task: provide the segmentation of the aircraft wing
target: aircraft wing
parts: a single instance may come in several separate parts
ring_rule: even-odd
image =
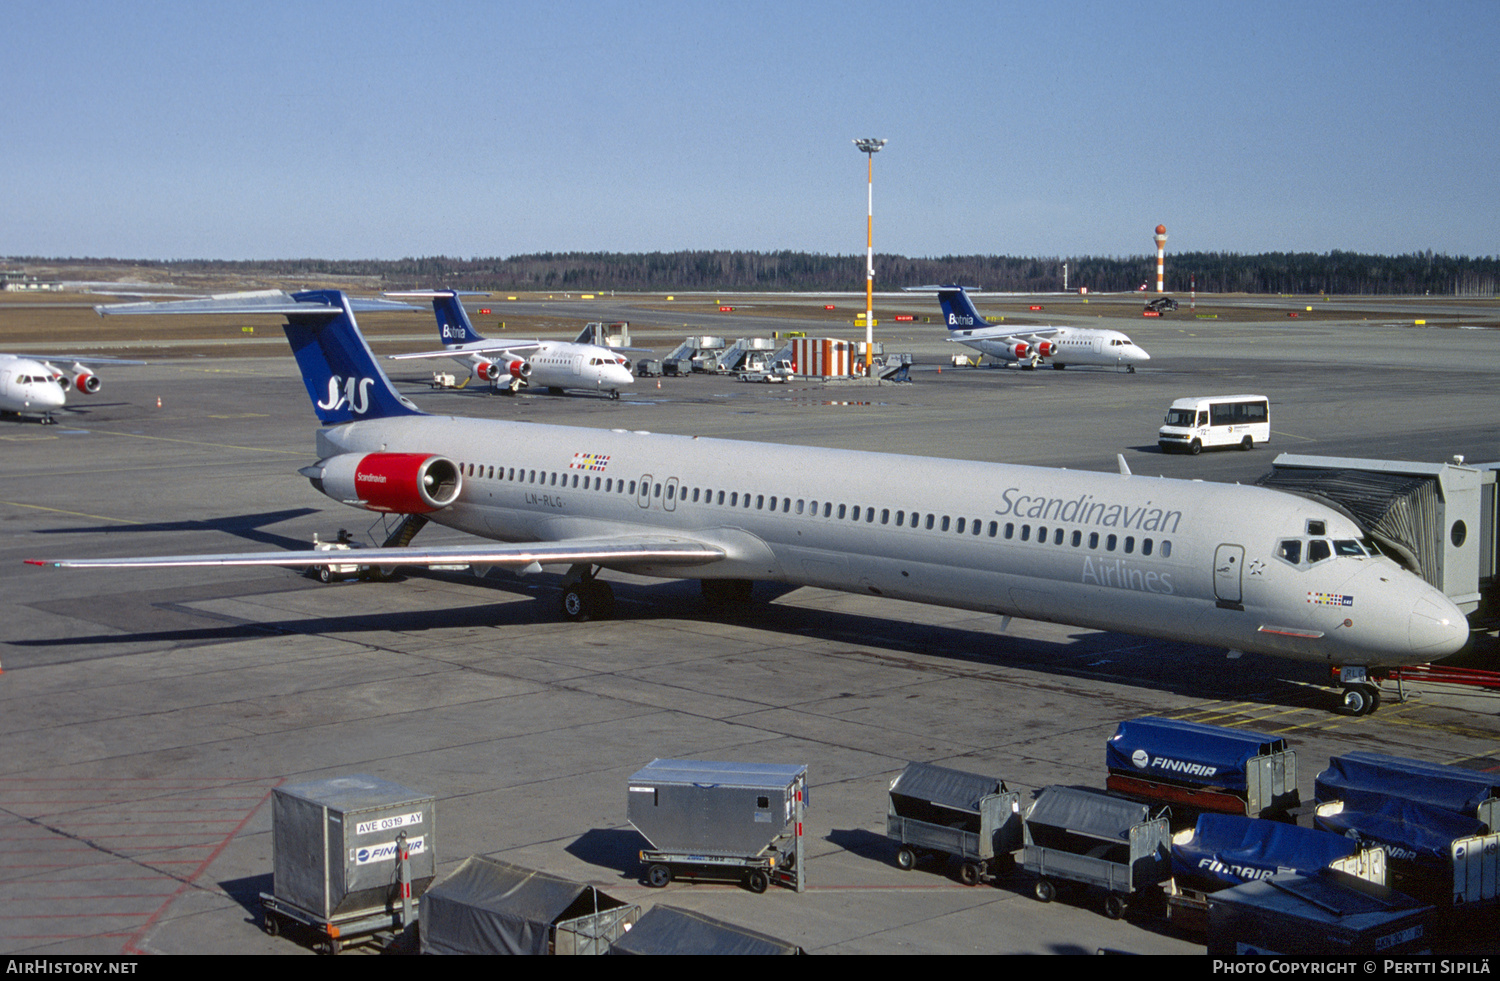
[[[461,357],[472,354],[489,355],[524,355],[537,349],[540,345],[540,341],[530,340],[512,340],[510,341],[486,341],[457,345],[439,350],[386,356],[391,360],[402,360]]]
[[[999,340],[1015,337],[1047,337],[1057,333],[1060,328],[1053,326],[1027,327],[1001,327],[995,326],[957,332],[948,338],[952,342],[962,343],[975,340]]]
[[[723,549],[690,539],[667,536],[644,536],[628,538],[577,539],[554,543],[490,543],[474,546],[366,548],[140,557],[64,559],[26,559],[26,564],[62,568],[228,567],[276,567],[305,568],[326,565],[355,564],[370,566],[429,566],[460,565],[514,567],[587,563],[623,569],[635,565],[695,565],[712,563],[726,557]]]
[[[100,315],[230,314],[303,314],[323,310],[336,312],[341,309],[323,297],[305,294],[302,300],[279,289],[214,295],[190,300],[159,301],[98,305],[94,309]],[[421,311],[422,308],[394,301],[348,297],[349,306],[355,312]]]
[[[59,361],[74,362],[82,364],[145,365],[149,362],[108,357],[83,356],[71,353],[66,354],[26,353],[19,354],[0,353],[0,358],[18,358],[46,362]]]

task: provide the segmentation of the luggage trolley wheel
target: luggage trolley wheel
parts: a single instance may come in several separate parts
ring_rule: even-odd
[[[673,877],[670,867],[664,864],[656,863],[648,867],[646,876],[648,885],[654,888],[663,888],[671,882]]]
[[[909,871],[914,868],[917,862],[917,856],[914,850],[906,846],[902,846],[898,851],[896,857],[896,863],[899,868],[903,870]]]
[[[752,893],[761,894],[766,892],[769,884],[769,877],[765,871],[758,869],[753,869],[747,875],[745,881],[745,885]]]
[[[1034,893],[1037,899],[1044,903],[1050,903],[1056,898],[1057,892],[1057,888],[1050,878],[1043,876],[1038,878],[1034,886]]]
[[[959,871],[960,881],[967,886],[977,886],[983,879],[983,866],[980,862],[966,861],[961,864]]]
[[[1116,893],[1109,893],[1105,899],[1104,912],[1109,918],[1117,920],[1123,918],[1127,905],[1126,898]]]

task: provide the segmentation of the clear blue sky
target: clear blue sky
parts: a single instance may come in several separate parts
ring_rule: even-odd
[[[1500,73],[1494,0],[1372,0],[852,2],[283,2],[8,0],[0,24],[0,84],[6,116],[0,141],[0,255],[220,258],[487,256],[546,251],[792,250],[854,255],[865,250],[866,164],[850,140],[870,135],[891,141],[875,159],[875,249],[900,254],[1135,255],[1151,252],[1154,225],[1167,225],[1170,250],[1500,254]]]

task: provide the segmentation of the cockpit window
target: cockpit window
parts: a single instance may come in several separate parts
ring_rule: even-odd
[[[1357,541],[1349,540],[1335,540],[1333,543],[1334,553],[1338,556],[1363,556],[1366,554],[1364,550]]]
[[[1326,522],[1320,519],[1309,519],[1307,522],[1307,534],[1310,536],[1322,536],[1326,534]]]
[[[1278,557],[1291,564],[1296,565],[1300,563],[1301,557],[1302,541],[1294,539],[1281,541],[1278,547],[1277,553]]]
[[[1326,560],[1331,557],[1332,552],[1328,541],[1323,539],[1314,539],[1308,542],[1308,560],[1310,564]]]

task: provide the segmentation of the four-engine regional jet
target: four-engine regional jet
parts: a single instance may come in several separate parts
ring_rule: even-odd
[[[142,364],[138,362],[106,358],[77,359],[71,356],[44,356],[28,357],[0,353],[0,412],[38,416],[43,423],[53,423],[52,412],[64,408],[66,401],[66,392],[70,389],[89,394],[97,393],[102,387],[101,379],[84,363]],[[72,360],[71,368],[64,370],[51,365],[50,360]]]
[[[497,565],[528,573],[566,566],[562,608],[573,620],[609,614],[614,602],[601,569],[669,578],[699,577],[709,598],[744,597],[752,580],[808,585],[1343,666],[1348,711],[1371,711],[1380,697],[1365,671],[1437,660],[1459,650],[1470,637],[1465,615],[1441,592],[1379,553],[1349,516],[1304,497],[1258,487],[1105,473],[695,437],[427,415],[395,391],[357,329],[354,302],[338,291],[99,308],[104,313],[214,313],[286,313],[285,328],[318,419],[317,462],[299,471],[334,501],[371,511],[423,517],[488,540],[471,546],[361,549],[360,563],[381,567],[469,564],[479,573]],[[330,560],[325,550],[139,558],[33,559],[30,564],[55,567],[244,566],[320,567]]]
[[[963,287],[951,285],[936,288],[950,340],[967,346],[998,360],[1033,367],[1044,361],[1059,369],[1074,365],[1123,367],[1134,373],[1136,364],[1150,360],[1149,355],[1126,335],[1115,330],[1056,326],[1008,327],[991,324],[979,314]]]
[[[592,344],[544,340],[488,340],[474,330],[456,290],[426,290],[385,293],[389,297],[432,299],[440,339],[446,346],[444,350],[389,356],[392,360],[425,359],[447,357],[468,365],[472,374],[496,387],[506,387],[513,393],[524,386],[544,387],[556,393],[569,389],[607,390],[612,398],[619,399],[618,388],[633,383],[630,362],[615,349]]]

